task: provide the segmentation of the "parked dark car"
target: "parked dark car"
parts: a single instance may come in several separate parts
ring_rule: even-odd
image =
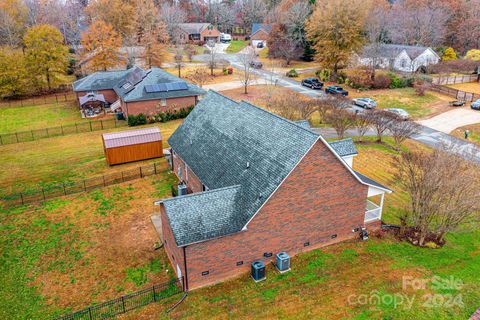
[[[250,66],[255,69],[260,69],[264,66],[263,65],[260,61],[252,61],[251,63],[250,61]]]
[[[316,78],[306,78],[302,80],[301,84],[306,87],[308,87],[314,89],[322,89],[322,88],[324,84],[321,82]]]
[[[344,90],[342,87],[338,86],[328,86],[325,90],[326,93],[328,94],[332,94],[336,95],[339,94],[343,96],[347,96],[348,95],[348,91]]]

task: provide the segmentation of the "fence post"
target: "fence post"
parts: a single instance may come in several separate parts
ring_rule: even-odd
[[[156,302],[156,297],[155,286],[154,284],[152,288],[153,294],[153,301]]]
[[[154,173],[157,174],[157,165],[158,164],[154,163]]]
[[[77,123],[75,123],[76,131],[77,134],[78,132],[78,127]]]
[[[142,168],[140,165],[139,169],[140,173],[140,177],[143,178],[143,175]]]
[[[61,132],[63,136],[64,134],[63,125],[61,125]]]
[[[44,202],[46,200],[45,195],[44,189],[42,186],[42,193]]]
[[[46,134],[48,138],[49,136],[49,132],[47,127],[46,129]]]
[[[100,120],[101,126],[101,130],[105,129],[104,128],[103,124],[103,120]]]
[[[24,205],[24,201],[23,194],[21,191],[20,194],[22,205]]]
[[[33,130],[31,130],[32,140],[35,140]]]
[[[94,131],[92,129],[92,123],[90,120],[89,124],[90,128],[90,131]]]
[[[105,177],[105,175],[102,175],[103,181],[104,188],[106,186]]]
[[[122,182],[124,182],[124,175],[123,171],[121,172]]]
[[[89,314],[89,316],[90,320],[93,320],[91,311],[91,307],[88,308]]]
[[[121,297],[121,298],[123,309],[123,313],[126,313],[125,305],[124,296]]]
[[[83,181],[84,190],[86,193],[86,187],[85,178]]]
[[[63,181],[62,183],[64,194],[64,195],[68,195],[66,193],[66,189],[65,184]]]
[[[2,135],[0,135],[0,145],[3,145],[3,142]]]

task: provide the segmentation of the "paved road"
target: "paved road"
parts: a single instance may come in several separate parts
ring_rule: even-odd
[[[438,148],[447,145],[451,146],[453,152],[467,159],[470,159],[480,164],[480,148],[476,145],[471,143],[454,137],[447,134],[452,130],[446,132],[442,132],[433,128],[428,127],[423,124],[430,125],[432,124],[429,122],[422,124],[420,121],[421,129],[419,133],[411,137],[412,139],[434,148]],[[319,98],[325,95],[325,93],[319,90],[313,90],[302,86],[296,81],[270,71],[261,69],[254,69],[253,72],[260,78],[264,79],[267,83],[279,85],[289,88],[295,91],[313,98]],[[234,67],[242,69],[242,65],[237,54],[219,54],[220,58],[228,60]],[[355,135],[355,131],[353,130],[348,132],[348,135]],[[330,132],[328,137],[332,137],[334,133]],[[459,114],[457,118],[461,118],[465,116]],[[475,122],[480,122],[480,118],[474,120]],[[449,128],[441,127],[445,130],[449,130]],[[201,56],[195,57],[201,60]],[[468,119],[469,115],[466,116]]]

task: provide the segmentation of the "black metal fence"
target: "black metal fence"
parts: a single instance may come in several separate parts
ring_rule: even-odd
[[[34,96],[26,99],[12,100],[0,101],[0,107],[19,107],[41,105],[50,104],[64,102],[75,101],[76,97],[75,93],[71,91],[63,92],[54,94],[38,96],[36,97]]]
[[[82,133],[114,128],[127,125],[127,121],[125,121],[113,118],[109,119],[92,121],[86,121],[81,123],[77,123],[69,125],[63,125],[56,127],[45,128],[33,130],[18,132],[0,134],[0,145],[13,144],[23,142],[33,141],[46,138]]]
[[[85,192],[90,190],[141,178],[153,175],[160,173],[157,168],[161,163],[153,163],[153,164],[142,166],[132,169],[91,178],[72,182],[53,183],[47,187],[43,187],[27,192],[23,192],[7,195],[2,195],[0,199],[3,203],[5,207],[12,207],[27,204],[41,202],[50,199],[76,193]]]
[[[141,290],[106,302],[86,308],[82,310],[57,318],[57,320],[75,320],[79,319],[84,320],[93,320],[109,318],[155,302],[157,302],[182,292],[183,290],[183,276],[182,278],[176,279]]]

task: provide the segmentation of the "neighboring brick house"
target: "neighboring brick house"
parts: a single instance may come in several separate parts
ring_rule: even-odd
[[[271,24],[267,24],[253,23],[252,26],[252,31],[250,37],[251,44],[255,47],[259,44],[257,43],[263,42],[264,47],[265,46],[267,45],[267,41],[272,30],[272,26]]]
[[[148,70],[144,70],[138,67],[135,67],[127,70],[117,71],[96,72],[74,82],[73,87],[81,109],[80,97],[93,93],[103,95],[105,100],[110,106],[111,111],[121,110],[125,116],[140,114],[150,115],[171,109],[183,108],[195,105],[198,101],[198,97],[204,95],[205,91],[195,85],[188,83],[181,79],[159,68],[152,68]]]
[[[176,33],[177,40],[184,43],[196,43],[212,41],[216,43],[220,41],[220,33],[216,27],[209,23],[180,23],[177,28]]]
[[[354,171],[334,148],[319,135],[302,125],[287,120],[246,102],[238,103],[211,90],[173,134],[168,141],[171,148],[173,171],[186,183],[191,194],[157,201],[160,214],[153,219],[162,223],[157,228],[167,254],[178,276],[184,276],[186,290],[209,285],[246,272],[254,260],[271,261],[276,253],[284,250],[291,256],[343,240],[358,237],[359,228],[365,225],[370,228],[379,227],[384,193],[390,193],[389,189]],[[339,151],[347,156],[358,153],[349,139]],[[373,195],[380,199],[380,206],[366,200]]]

